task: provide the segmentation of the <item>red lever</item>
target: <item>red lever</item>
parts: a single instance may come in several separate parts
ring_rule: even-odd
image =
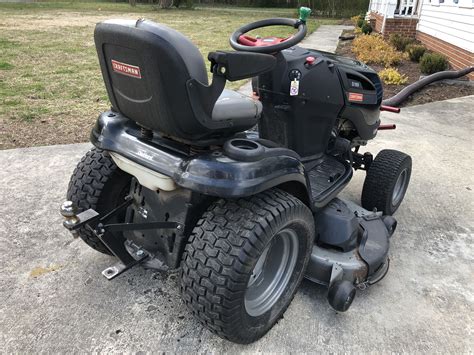
[[[396,129],[396,124],[381,124],[380,126],[379,124],[378,130],[389,130]]]
[[[385,105],[381,105],[380,107],[380,111],[386,111],[395,113],[399,113],[400,112],[400,108],[396,107],[389,106]]]

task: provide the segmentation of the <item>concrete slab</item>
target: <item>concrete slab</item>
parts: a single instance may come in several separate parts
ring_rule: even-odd
[[[99,272],[114,262],[113,258],[95,252],[79,240],[75,240],[62,228],[58,208],[64,197],[70,175],[77,162],[91,145],[83,144],[0,151],[0,300],[0,345],[5,353],[128,351],[217,352],[338,352],[380,353],[405,352],[470,353],[474,352],[472,332],[474,309],[473,195],[474,184],[472,170],[474,96],[403,109],[400,115],[383,113],[383,122],[397,124],[397,131],[382,131],[368,148],[373,152],[386,148],[400,149],[413,156],[414,168],[411,185],[405,200],[397,214],[399,228],[392,240],[390,272],[382,282],[358,294],[351,309],[347,313],[339,314],[330,309],[325,297],[325,289],[305,280],[283,319],[261,340],[248,346],[240,346],[220,339],[201,327],[190,315],[180,300],[177,275],[165,275],[138,267],[112,281],[106,281]],[[358,202],[364,173],[358,171],[343,196]]]
[[[353,29],[353,26],[337,25],[321,25],[317,30],[307,37],[299,45],[306,48],[335,53],[337,47],[339,39],[337,38],[342,34],[343,30],[349,29]]]

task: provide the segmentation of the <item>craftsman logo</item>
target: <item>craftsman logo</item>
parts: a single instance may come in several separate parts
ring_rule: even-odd
[[[362,102],[363,100],[363,94],[358,93],[354,93],[350,92],[348,94],[348,100],[352,102]]]
[[[142,78],[139,66],[135,66],[117,61],[115,60],[111,60],[113,70],[118,73],[128,76],[140,79]]]

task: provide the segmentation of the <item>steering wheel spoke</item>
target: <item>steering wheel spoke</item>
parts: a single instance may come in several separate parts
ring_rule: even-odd
[[[238,43],[248,46],[256,46],[257,40],[257,38],[247,35],[240,35],[238,39]]]

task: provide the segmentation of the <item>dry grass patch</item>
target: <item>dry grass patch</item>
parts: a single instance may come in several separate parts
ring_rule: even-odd
[[[165,24],[180,31],[190,38],[199,48],[204,57],[212,50],[229,49],[228,38],[232,31],[246,23],[268,17],[294,17],[294,10],[280,10],[238,9],[155,10],[150,6],[139,6],[133,9],[125,4],[100,3],[35,3],[31,4],[0,4],[0,100],[0,149],[38,145],[68,143],[87,141],[90,129],[98,114],[110,106],[102,80],[93,40],[94,25],[99,21],[112,18],[135,18],[145,17]],[[284,36],[288,34],[288,28],[280,28],[270,33]],[[310,30],[316,29],[316,20],[310,22]],[[237,88],[242,83],[230,83],[230,87]],[[258,34],[265,35],[271,32],[264,30]]]

